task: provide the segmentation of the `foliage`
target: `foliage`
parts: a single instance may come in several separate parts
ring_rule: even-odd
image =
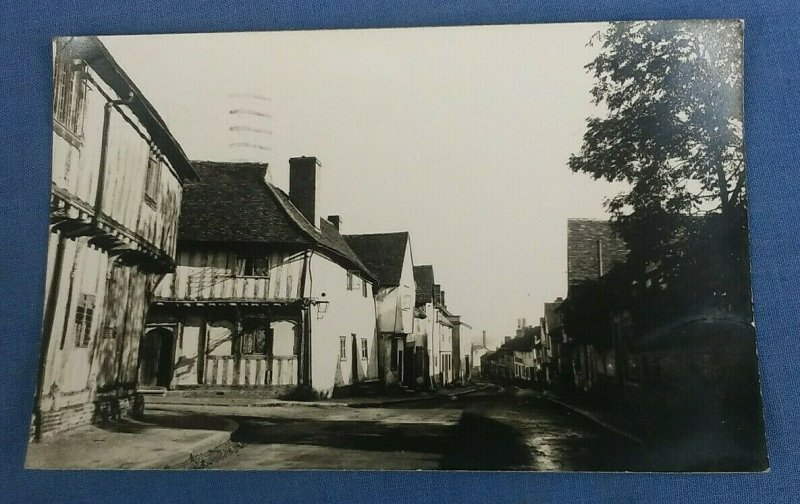
[[[741,23],[725,21],[668,22],[617,22],[591,39],[590,44],[600,44],[599,54],[586,68],[594,76],[593,101],[605,113],[588,119],[581,152],[570,157],[569,166],[574,172],[585,172],[596,178],[627,183],[630,189],[606,201],[616,230],[629,247],[628,261],[602,280],[604,292],[615,291],[615,296],[604,295],[602,310],[612,308],[609,304],[623,305],[640,314],[634,320],[656,322],[683,311],[711,305],[728,309],[749,309],[749,280],[742,115],[742,46]]]

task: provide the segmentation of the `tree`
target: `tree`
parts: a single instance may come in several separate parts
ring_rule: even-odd
[[[592,101],[604,111],[601,117],[589,117],[580,152],[570,157],[569,166],[573,171],[587,173],[598,179],[627,182],[631,189],[607,200],[606,205],[613,215],[612,222],[629,246],[628,270],[633,273],[629,280],[675,286],[698,289],[739,305],[749,301],[749,267],[747,255],[742,97],[742,28],[739,22],[721,21],[618,22],[593,37],[589,44],[600,44],[598,56],[585,67],[593,76]],[[689,276],[708,266],[693,250],[710,247],[711,242],[719,243],[716,270],[722,269],[719,275],[703,278],[709,285],[699,285]]]

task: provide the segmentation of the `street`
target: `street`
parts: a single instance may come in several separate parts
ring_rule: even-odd
[[[351,469],[374,470],[511,470],[536,471],[641,470],[636,461],[640,459],[640,446],[607,430],[582,416],[539,397],[532,391],[490,389],[484,391],[452,398],[439,398],[380,407],[358,408],[343,406],[285,406],[254,408],[250,407],[204,406],[202,412],[233,418],[240,426],[224,449],[209,453],[188,466],[216,469]]]

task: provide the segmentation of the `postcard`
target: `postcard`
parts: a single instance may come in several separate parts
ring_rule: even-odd
[[[26,467],[39,469],[400,470],[753,472],[768,470],[751,295],[743,109],[743,23],[735,19],[492,26],[120,36],[66,36],[53,39],[52,182],[41,352]]]

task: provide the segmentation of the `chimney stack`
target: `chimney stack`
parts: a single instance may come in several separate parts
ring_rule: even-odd
[[[482,345],[484,348],[488,348],[487,345],[487,341],[486,330],[483,330],[482,333]]]
[[[289,159],[290,169],[289,198],[293,204],[313,226],[319,227],[320,223],[319,204],[319,185],[321,165],[316,157],[307,157],[303,156]]]
[[[445,292],[443,289],[440,294],[440,301],[442,305],[446,307],[445,296]]]
[[[335,227],[337,231],[340,231],[341,219],[339,215],[331,215],[327,217],[327,220]]]

